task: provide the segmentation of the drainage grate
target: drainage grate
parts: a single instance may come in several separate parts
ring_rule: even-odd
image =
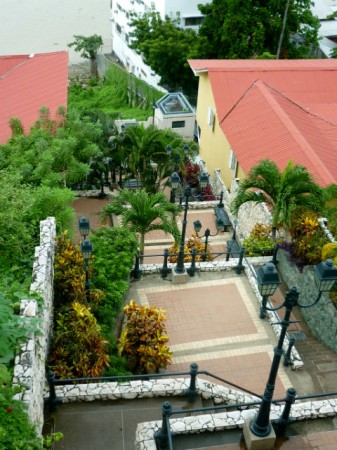
[[[289,337],[291,337],[295,338],[296,342],[298,340],[305,340],[306,338],[305,334],[301,331],[291,331],[293,332],[289,332]]]

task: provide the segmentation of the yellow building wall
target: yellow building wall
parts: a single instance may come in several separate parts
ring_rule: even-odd
[[[238,177],[242,177],[243,173],[239,167],[236,173],[230,169],[229,165],[230,151],[230,145],[220,127],[211,86],[209,80],[208,73],[202,73],[199,77],[199,82],[197,106],[197,112],[196,116],[198,125],[200,129],[200,135],[199,146],[200,144],[199,154],[200,158],[206,162],[206,166],[210,174],[213,175],[215,169],[220,169],[220,173],[221,177],[225,183],[227,188],[230,188],[233,178]],[[208,113],[210,106],[216,114],[213,130],[208,123]]]

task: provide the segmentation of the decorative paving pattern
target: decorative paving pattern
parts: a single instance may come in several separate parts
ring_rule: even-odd
[[[246,278],[228,276],[227,278],[209,281],[195,282],[185,285],[158,285],[138,290],[138,298],[140,303],[147,306],[152,305],[166,310],[167,319],[166,328],[170,340],[169,344],[174,356],[168,371],[177,372],[188,370],[191,363],[196,362],[201,370],[205,370],[245,388],[262,395],[270,368],[273,355],[273,347],[270,336],[266,329],[266,323],[258,318],[257,304],[253,300]],[[284,369],[280,366],[275,392],[275,396],[280,398],[284,396],[285,391],[291,384]]]

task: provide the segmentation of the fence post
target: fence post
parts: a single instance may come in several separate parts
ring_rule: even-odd
[[[297,391],[293,388],[289,388],[286,392],[285,406],[282,412],[281,417],[274,422],[274,426],[275,432],[277,436],[281,436],[285,434],[287,426],[291,420],[289,420],[290,413],[292,404],[295,402],[296,392]]]
[[[191,376],[190,380],[190,384],[189,388],[185,391],[185,394],[187,398],[189,403],[194,403],[197,391],[196,386],[196,377],[198,373],[198,366],[195,362],[190,365],[190,376]]]
[[[284,356],[284,360],[283,364],[284,366],[288,366],[291,365],[291,355],[292,347],[293,347],[295,343],[295,339],[294,337],[290,337],[289,339],[289,343],[286,354]]]
[[[229,261],[231,252],[231,245],[228,243],[229,241],[227,243],[227,247],[226,262],[228,262]]]
[[[241,247],[239,258],[239,260],[238,264],[235,268],[235,272],[240,275],[243,269],[244,269],[243,260],[245,249],[244,247]]]
[[[163,450],[168,449],[169,441],[169,432],[171,435],[171,432],[168,425],[169,425],[169,419],[171,415],[172,410],[170,402],[167,401],[162,404],[162,426],[154,435],[155,441],[159,449],[159,450]]]
[[[55,385],[54,380],[55,382],[55,376],[54,372],[50,370],[47,374],[47,380],[49,387],[49,397],[47,401],[49,406],[50,412],[55,412],[59,403],[62,403],[62,400],[56,396]]]
[[[132,275],[134,279],[139,280],[141,277],[142,272],[140,268],[140,253],[138,252],[136,256],[135,265],[134,269],[131,271],[131,275]]]
[[[197,253],[197,251],[194,247],[192,250],[192,258],[191,265],[187,270],[188,273],[192,278],[195,274],[196,270],[196,266],[195,262]]]
[[[277,255],[279,247],[279,245],[277,244],[274,246],[272,258],[271,262],[275,265],[277,265],[278,264]]]
[[[163,266],[160,272],[161,272],[161,274],[162,278],[166,278],[168,274],[170,271],[169,267],[168,269],[168,263],[169,251],[166,247],[166,249],[164,249],[164,259]]]
[[[224,195],[223,191],[221,191],[219,202],[217,205],[217,207],[224,207],[223,199],[223,195]]]

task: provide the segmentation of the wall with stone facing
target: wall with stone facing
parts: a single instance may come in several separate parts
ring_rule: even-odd
[[[233,429],[238,428],[242,429],[245,422],[251,421],[255,416],[257,412],[257,408],[240,410],[185,417],[172,416],[170,423],[170,429],[175,435],[192,434],[196,434],[208,431],[213,432]],[[293,404],[291,410],[290,419],[296,421],[300,421],[328,417],[333,417],[337,415],[337,399],[325,399],[323,400]],[[135,450],[157,450],[154,434],[161,429],[162,421],[154,421],[138,424],[136,431]],[[275,420],[280,417],[283,407],[281,406],[271,405],[270,419]]]
[[[26,320],[33,318],[39,318],[39,333],[29,335],[27,341],[21,345],[15,360],[13,383],[15,385],[24,386],[24,390],[16,396],[28,404],[28,415],[31,421],[36,427],[38,433],[41,433],[44,419],[43,414],[43,409],[44,405],[43,400],[46,385],[45,372],[45,368],[51,335],[53,300],[53,270],[55,247],[56,226],[55,218],[50,217],[45,220],[40,222],[40,244],[35,250],[35,257],[32,276],[32,282],[30,288],[32,294],[36,293],[41,300],[24,300],[21,302],[20,315]]]
[[[301,312],[312,333],[316,338],[337,353],[337,335],[336,331],[337,323],[337,311],[336,307],[328,295],[323,293],[317,305],[307,309],[302,308]],[[289,288],[296,287],[300,293],[299,302],[305,305],[309,305],[317,298],[318,292],[314,279],[313,266],[306,266],[301,273],[296,266],[291,263],[288,259],[286,251],[280,249],[278,253],[278,259],[279,263],[278,267],[283,279]]]

